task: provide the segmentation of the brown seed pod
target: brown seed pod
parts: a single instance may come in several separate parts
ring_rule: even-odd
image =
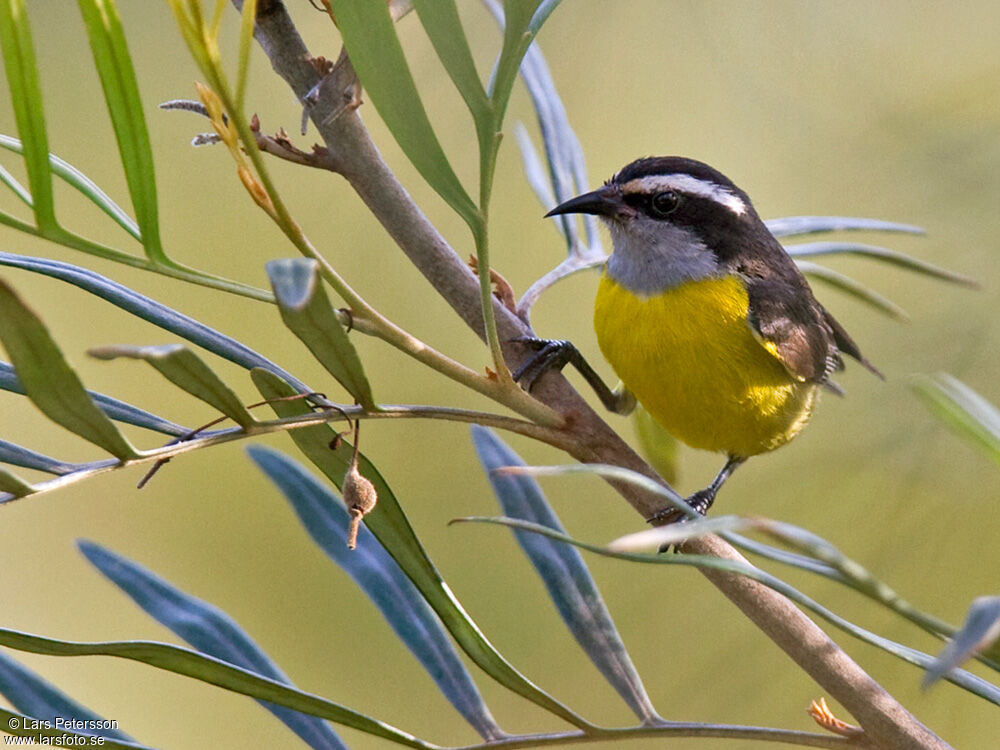
[[[348,549],[355,550],[361,520],[375,507],[377,500],[377,493],[372,482],[359,473],[358,466],[359,439],[360,423],[357,419],[354,425],[354,443],[351,463],[345,475],[342,487],[343,499],[350,516],[350,522],[347,534],[347,543]]]

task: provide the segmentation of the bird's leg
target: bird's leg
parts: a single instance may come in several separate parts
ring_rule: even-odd
[[[712,505],[718,492],[722,486],[737,468],[746,461],[745,457],[730,455],[725,464],[708,487],[694,493],[684,501],[701,516],[705,516]],[[658,512],[647,519],[647,522],[656,525],[665,525],[688,519],[679,509],[671,507]]]
[[[530,392],[540,377],[550,370],[559,371],[568,364],[574,366],[593,389],[607,409],[615,413],[627,415],[635,408],[636,402],[631,393],[621,385],[611,390],[571,342],[564,340],[552,340],[527,337],[512,339],[536,351],[512,375],[514,380],[523,384],[526,389]]]

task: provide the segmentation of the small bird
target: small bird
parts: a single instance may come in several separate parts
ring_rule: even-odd
[[[722,485],[747,458],[784,446],[806,426],[821,387],[843,394],[829,376],[844,367],[842,352],[882,377],[834,317],[816,300],[802,273],[759,217],[746,193],[713,167],[687,157],[644,157],[625,166],[599,189],[561,203],[546,215],[582,213],[598,215],[609,229],[613,245],[596,296],[594,323],[599,347],[622,383],[612,391],[570,342],[532,338],[520,340],[536,351],[513,375],[529,389],[544,372],[571,364],[579,370],[608,409],[622,414],[633,410],[636,400],[674,437],[694,448],[727,454],[726,463],[709,486],[687,498],[687,504],[704,516]],[[681,520],[683,514],[670,508],[647,520],[660,524]]]

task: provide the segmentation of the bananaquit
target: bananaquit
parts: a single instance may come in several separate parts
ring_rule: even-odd
[[[623,414],[631,410],[636,400],[672,435],[694,448],[727,454],[727,462],[709,486],[686,499],[689,505],[704,516],[725,480],[748,458],[783,446],[805,428],[821,387],[840,392],[830,373],[843,369],[842,352],[881,377],[840,324],[815,299],[805,278],[759,217],[746,194],[724,175],[704,163],[681,157],[642,158],[624,167],[599,189],[564,202],[547,214],[595,213],[609,228],[613,247],[597,292],[594,321],[599,347],[626,389],[610,390],[569,341],[525,340],[536,352],[513,376],[530,388],[543,372],[573,364],[585,377],[609,409]],[[681,517],[674,509],[648,520],[665,524]]]

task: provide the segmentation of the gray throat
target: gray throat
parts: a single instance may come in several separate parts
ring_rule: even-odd
[[[719,266],[715,255],[695,234],[686,229],[663,223],[641,227],[623,227],[614,222],[609,222],[614,251],[607,262],[607,273],[620,285],[637,294],[647,296],[662,292],[686,282],[719,275]]]

